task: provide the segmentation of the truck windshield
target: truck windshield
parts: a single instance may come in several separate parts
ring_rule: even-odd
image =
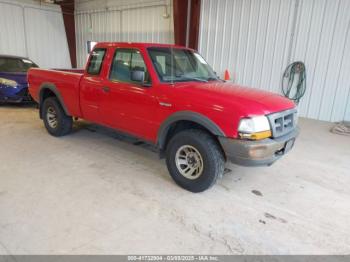
[[[192,81],[205,82],[219,80],[218,78],[211,68],[207,63],[199,54],[186,49],[173,48],[163,47],[153,47],[148,49],[149,54],[159,77],[162,82],[183,82]]]
[[[36,64],[29,60],[24,58],[1,57],[0,57],[0,72],[27,72],[30,68],[34,67],[38,67]]]

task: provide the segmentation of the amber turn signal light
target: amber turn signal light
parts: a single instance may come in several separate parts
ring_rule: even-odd
[[[260,140],[271,137],[272,135],[271,131],[269,130],[267,131],[260,132],[254,133],[240,133],[239,135],[241,139],[258,140]]]

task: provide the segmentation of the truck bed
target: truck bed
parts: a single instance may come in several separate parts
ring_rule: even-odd
[[[66,109],[71,116],[81,117],[80,104],[76,101],[80,101],[79,96],[79,85],[84,71],[79,69],[78,70],[72,69],[44,69],[34,68],[29,70],[28,74],[29,90],[31,95],[36,102],[40,103],[40,91],[43,86],[49,86],[56,91],[59,98],[64,101]]]

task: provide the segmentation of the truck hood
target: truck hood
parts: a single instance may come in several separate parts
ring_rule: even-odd
[[[22,85],[27,84],[27,73],[25,72],[0,72],[0,78],[4,78],[6,79],[13,80]]]
[[[294,102],[280,95],[254,88],[246,87],[227,82],[222,82],[217,81],[204,83],[199,82],[183,83],[177,83],[174,87],[182,89],[180,93],[185,94],[186,92],[186,97],[195,98],[198,103],[206,103],[206,106],[212,107],[216,109],[220,108],[224,111],[235,111],[239,110],[241,114],[246,116],[253,115],[265,115],[269,114],[294,108],[295,106]]]

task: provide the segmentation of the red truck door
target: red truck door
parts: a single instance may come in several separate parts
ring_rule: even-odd
[[[114,54],[109,74],[104,81],[105,91],[102,98],[101,109],[102,114],[105,119],[105,123],[117,129],[119,129],[151,141],[155,140],[158,127],[154,121],[157,102],[154,92],[155,88],[151,87],[151,82],[149,74],[140,50],[134,49],[117,48]],[[145,75],[145,79],[144,83],[138,82],[131,80],[131,73],[134,71],[142,71]]]
[[[106,55],[107,50],[104,48],[97,48],[91,54],[85,74],[80,83],[80,100],[81,108],[84,119],[97,123],[102,123],[102,119],[100,113],[100,108],[101,100],[103,92],[103,83],[101,75],[101,71],[104,59]]]

